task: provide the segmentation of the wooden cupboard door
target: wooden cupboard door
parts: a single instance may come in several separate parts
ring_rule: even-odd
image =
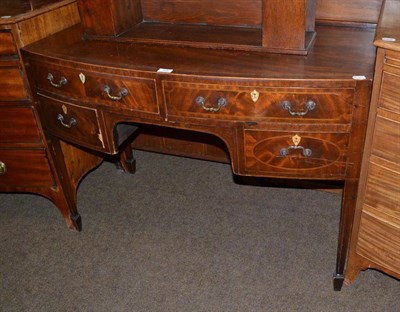
[[[26,88],[25,82],[22,75],[22,71],[17,67],[4,67],[0,69],[0,98],[3,101],[7,101],[24,100],[28,99],[28,94]],[[5,104],[4,102],[0,102],[0,105]]]
[[[41,137],[36,120],[36,118],[32,107],[0,107],[0,143],[37,143],[41,142]]]
[[[0,149],[0,188],[17,187],[50,187],[55,184],[53,178],[46,153],[45,149]]]

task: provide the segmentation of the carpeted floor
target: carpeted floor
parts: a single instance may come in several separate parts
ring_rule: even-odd
[[[134,176],[118,171],[111,163],[105,163],[86,177],[78,190],[78,207],[83,219],[83,229],[81,233],[68,230],[54,205],[46,199],[33,195],[0,194],[0,311],[164,311],[184,312],[207,311],[213,312],[304,311],[363,311],[400,311],[400,282],[374,270],[363,271],[353,285],[343,287],[342,292],[333,292],[331,279],[335,265],[340,199],[340,194],[309,190],[253,186],[234,184],[229,165],[142,152],[137,152],[138,170]]]

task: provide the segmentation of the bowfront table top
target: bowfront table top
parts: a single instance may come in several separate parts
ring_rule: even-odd
[[[180,47],[175,47],[160,45],[135,44],[126,42],[82,40],[83,32],[79,25],[44,40],[31,45],[26,49],[33,54],[41,54],[45,52],[46,56],[63,59],[118,68],[134,69],[143,71],[156,72],[160,68],[174,69],[172,74],[177,74],[253,78],[286,79],[350,79],[354,76],[363,76],[367,79],[372,79],[373,75],[376,49],[373,44],[375,29],[364,29],[326,26],[317,27],[318,35],[314,46],[307,56],[302,56],[267,53],[260,53],[211,49]]]

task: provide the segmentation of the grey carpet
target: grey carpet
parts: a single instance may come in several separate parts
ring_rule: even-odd
[[[0,252],[0,311],[212,311],[400,311],[400,286],[398,281],[379,272],[370,270],[361,273],[353,285],[343,287],[341,292],[333,292],[331,278],[335,265],[340,199],[340,195],[321,191],[240,185],[233,182],[229,165],[142,152],[137,152],[138,170],[134,176],[116,170],[112,164],[106,162],[86,177],[78,190],[78,206],[83,219],[83,232],[68,231],[59,213],[48,200],[34,195],[0,194]]]

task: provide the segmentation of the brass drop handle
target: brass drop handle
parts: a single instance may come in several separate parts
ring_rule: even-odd
[[[111,95],[111,88],[109,86],[105,85],[103,90],[111,100],[118,101],[122,99],[123,97],[127,96],[129,92],[128,91],[127,89],[123,87],[118,93],[117,95]]]
[[[64,120],[64,116],[62,114],[58,114],[57,119],[61,124],[63,126],[66,128],[70,128],[76,125],[77,125],[77,121],[76,119],[72,117],[69,122],[70,123],[65,123]]]
[[[224,98],[223,97],[218,99],[217,103],[217,107],[208,107],[204,104],[206,104],[206,100],[205,98],[201,96],[197,96],[195,100],[196,104],[200,105],[201,106],[203,110],[211,112],[218,112],[222,107],[227,105],[228,101]]]
[[[5,163],[1,161],[0,162],[0,175],[5,175],[7,171],[7,167]]]
[[[299,145],[302,139],[302,137],[297,134],[292,137],[292,141],[294,145],[292,145],[286,148],[282,148],[280,151],[280,156],[285,157],[289,155],[290,151],[290,150],[294,149],[295,150],[302,150],[302,152],[303,156],[308,157],[312,155],[312,150],[308,148],[304,148],[303,146]]]
[[[295,149],[296,150],[301,149],[302,151],[303,156],[308,157],[312,155],[312,150],[308,148],[304,148],[303,146],[290,146],[286,148],[282,148],[280,151],[280,156],[281,156],[285,157],[289,155],[291,149]]]
[[[68,82],[68,80],[64,77],[63,76],[61,77],[59,82],[58,83],[54,83],[54,81],[53,83],[54,77],[50,72],[47,77],[47,81],[48,79],[50,83],[53,87],[57,88],[61,88],[62,86],[67,84]]]
[[[305,116],[308,112],[313,110],[316,108],[316,104],[314,101],[310,100],[306,102],[305,109],[306,110],[298,112],[294,112],[290,109],[292,109],[291,102],[287,100],[286,100],[281,103],[281,107],[285,110],[286,110],[293,116]]]

